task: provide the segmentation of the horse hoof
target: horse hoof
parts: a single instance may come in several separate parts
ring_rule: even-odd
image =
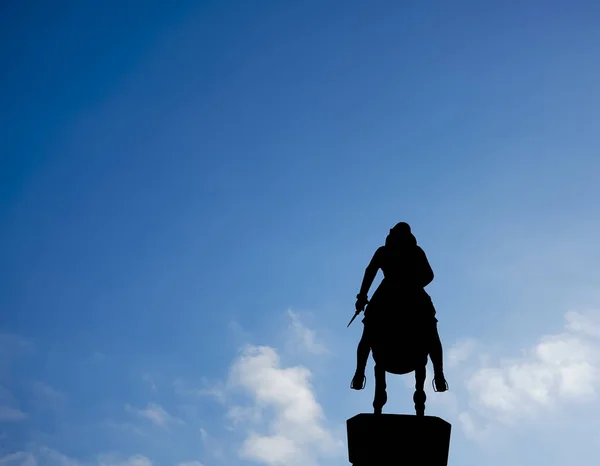
[[[416,416],[424,416],[425,410],[426,394],[424,390],[416,390],[413,396],[413,400],[415,405]]]
[[[387,392],[382,392],[384,393],[376,393],[375,398],[373,402],[373,405],[375,414],[381,414],[383,406],[387,403]]]

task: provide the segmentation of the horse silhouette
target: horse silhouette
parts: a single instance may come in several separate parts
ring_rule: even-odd
[[[370,330],[372,337],[370,341],[373,358],[375,362],[374,374],[375,378],[375,393],[373,403],[374,412],[379,415],[387,401],[386,373],[398,375],[404,375],[411,372],[415,372],[415,390],[413,399],[417,416],[424,416],[426,396],[424,389],[426,377],[426,367],[430,348],[429,344],[431,340],[427,323],[416,315],[396,314],[391,314],[381,321],[375,328]]]

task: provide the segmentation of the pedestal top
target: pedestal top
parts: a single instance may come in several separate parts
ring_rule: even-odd
[[[446,466],[449,452],[451,426],[447,421],[435,416],[421,416],[398,414],[381,414],[361,413],[347,420],[347,426],[349,457],[350,462],[356,466],[377,466],[381,464],[402,464],[407,461],[411,464],[420,464],[430,466]]]
[[[435,424],[440,423],[444,425],[451,426],[448,422],[436,416],[420,416],[404,414],[384,414],[360,413],[347,420],[347,423],[376,423],[395,424],[418,423]]]

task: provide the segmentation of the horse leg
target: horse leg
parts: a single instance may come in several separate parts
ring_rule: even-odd
[[[376,364],[374,369],[375,375],[375,394],[373,404],[375,414],[381,414],[383,406],[387,403],[386,380],[386,375],[384,367]]]
[[[415,405],[416,416],[424,416],[425,411],[425,407],[426,395],[424,390],[424,386],[426,377],[426,366],[422,366],[415,370],[415,392],[413,398]]]

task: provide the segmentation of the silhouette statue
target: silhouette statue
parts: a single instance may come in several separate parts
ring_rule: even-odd
[[[443,351],[437,328],[436,310],[425,287],[432,282],[434,275],[425,253],[418,245],[409,225],[402,221],[391,229],[383,246],[378,248],[366,269],[355,307],[356,311],[349,325],[359,313],[364,311],[362,336],[357,349],[357,368],[351,383],[351,389],[362,390],[366,384],[365,369],[371,351],[375,362],[375,394],[373,404],[374,414],[380,414],[387,401],[386,382],[386,372],[397,374],[415,373],[415,391],[413,399],[417,416],[424,416],[426,396],[424,389],[427,360],[430,356],[434,369],[434,378],[432,382],[435,391],[442,392],[449,389],[443,371]],[[385,277],[369,301],[368,292],[380,268]]]

